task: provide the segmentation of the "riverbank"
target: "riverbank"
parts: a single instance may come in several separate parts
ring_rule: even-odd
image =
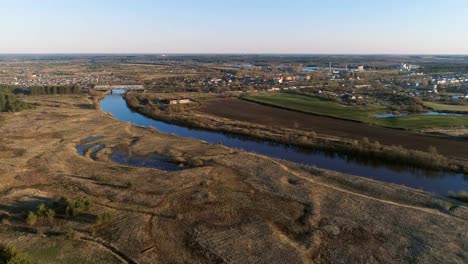
[[[365,138],[360,140],[335,137],[308,131],[287,128],[276,126],[268,126],[208,115],[200,111],[196,111],[199,104],[195,103],[191,105],[164,105],[151,103],[157,95],[145,94],[137,94],[127,93],[125,96],[128,106],[134,110],[142,114],[155,119],[188,127],[207,129],[207,130],[230,133],[265,140],[333,153],[340,153],[349,155],[355,157],[400,165],[406,165],[435,170],[442,170],[468,173],[468,164],[463,160],[452,159],[439,154],[436,149],[429,149],[429,152],[407,149],[397,146],[391,146],[380,144],[380,142],[372,142]]]
[[[2,114],[5,120],[0,130],[2,135],[0,145],[18,150],[0,159],[2,182],[0,186],[0,242],[13,245],[30,255],[33,259],[46,263],[66,262],[93,263],[99,262],[110,263],[196,263],[223,260],[234,262],[255,262],[258,256],[272,263],[298,263],[378,260],[384,262],[396,261],[433,262],[443,259],[452,262],[463,262],[464,246],[468,241],[468,209],[458,202],[412,189],[299,165],[196,140],[161,133],[155,130],[130,125],[94,109],[92,99],[85,96],[28,97],[29,102],[37,103],[37,108],[17,113]],[[200,160],[177,171],[165,171],[154,169],[123,166],[111,161],[109,157],[115,148],[127,151],[134,156],[143,157],[154,153],[181,161]],[[84,142],[106,145],[94,157],[88,152],[82,157],[75,148]],[[52,218],[41,216],[39,206],[43,204],[57,213]],[[28,224],[24,215],[30,211],[38,215],[35,223]],[[63,204],[73,205],[74,211],[67,215],[60,209]],[[248,246],[238,241],[250,241]]]

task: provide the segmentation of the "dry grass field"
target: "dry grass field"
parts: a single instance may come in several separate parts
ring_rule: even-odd
[[[412,189],[302,166],[191,139],[182,138],[118,121],[93,107],[93,99],[83,96],[32,97],[28,100],[38,104],[35,109],[16,113],[1,114],[3,120],[0,126],[0,242],[16,246],[43,263],[358,263],[384,263],[407,262],[432,263],[465,263],[468,257],[468,208],[456,202]],[[158,154],[180,164],[181,169],[173,171],[125,166],[112,161],[110,157],[117,149],[135,157]],[[40,203],[56,211],[55,217],[39,216],[35,223],[25,221],[28,211],[36,212]],[[86,141],[105,146],[101,149],[91,148],[80,155],[76,149]]]

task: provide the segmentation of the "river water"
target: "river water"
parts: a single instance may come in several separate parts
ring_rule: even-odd
[[[100,103],[102,110],[111,114],[116,118],[122,121],[145,127],[153,127],[162,132],[205,141],[212,144],[221,143],[226,146],[290,161],[298,163],[358,176],[364,177],[386,182],[404,185],[410,187],[442,195],[447,195],[449,191],[468,191],[468,176],[461,174],[446,172],[431,171],[406,167],[394,166],[369,160],[359,160],[347,155],[341,155],[333,154],[280,144],[262,140],[258,140],[229,134],[188,128],[155,120],[144,116],[129,109],[121,94],[114,92],[114,95],[107,95]]]

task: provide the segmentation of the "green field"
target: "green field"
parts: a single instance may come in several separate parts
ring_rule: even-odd
[[[428,107],[437,111],[458,111],[462,112],[464,111],[468,112],[468,105],[452,105],[442,104],[430,102],[424,102],[424,106]]]
[[[386,111],[384,107],[376,106],[372,107],[350,106],[345,106],[329,100],[319,98],[293,94],[279,93],[279,94],[255,96],[245,96],[244,99],[270,105],[293,110],[327,116],[363,122],[367,122],[376,114],[383,113]]]
[[[396,128],[400,128],[412,130],[417,130],[427,128],[440,128],[459,127],[463,126],[468,127],[468,117],[444,116],[436,116],[414,115],[400,117],[384,119],[379,119],[375,118],[371,123],[377,125],[387,127]]]
[[[426,128],[440,128],[453,127],[468,126],[468,117],[440,116],[412,115],[394,118],[380,119],[375,117],[376,114],[383,114],[387,112],[385,107],[376,105],[372,106],[346,106],[332,101],[319,98],[293,94],[279,93],[278,94],[254,96],[244,96],[243,99],[282,108],[309,113],[337,118],[351,120],[386,127],[416,130]]]

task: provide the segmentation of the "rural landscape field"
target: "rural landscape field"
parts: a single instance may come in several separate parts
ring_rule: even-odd
[[[468,39],[462,34],[455,43],[433,35],[445,28],[447,35],[459,36],[468,20],[462,15],[468,6],[463,0],[433,1],[337,1],[333,8],[321,1],[249,2],[171,1],[83,1],[77,2],[20,0],[0,2],[0,35],[5,36],[0,43],[0,264],[79,263],[279,263],[468,263],[468,54]],[[440,14],[440,21],[426,14]]]

